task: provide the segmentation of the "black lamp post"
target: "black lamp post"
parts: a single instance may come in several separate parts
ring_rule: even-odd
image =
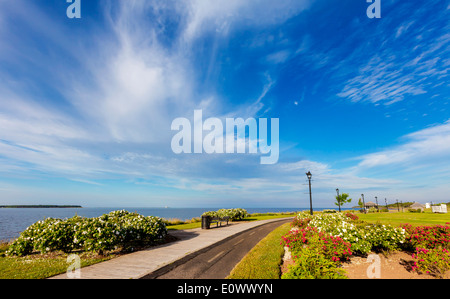
[[[337,193],[337,198],[339,210],[339,212],[341,212],[340,203],[339,193],[339,189],[337,187],[336,191]]]
[[[396,203],[397,201],[398,213],[400,211],[399,207],[399,203],[397,198]]]
[[[387,211],[388,213],[389,211],[387,203],[387,199],[385,197],[385,203]]]
[[[375,196],[377,209],[377,212],[379,212],[378,204],[377,197],[378,196]]]
[[[361,194],[361,195],[363,202],[363,210],[366,215],[365,201],[364,198],[364,194]]]
[[[309,182],[309,186],[310,202],[310,214],[313,215],[312,202],[311,184],[311,179],[312,175],[309,170],[306,174],[308,178]]]

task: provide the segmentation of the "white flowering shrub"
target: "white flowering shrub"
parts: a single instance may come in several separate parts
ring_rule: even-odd
[[[76,216],[63,220],[50,218],[34,223],[24,231],[20,235],[9,247],[6,253],[9,255],[25,255],[35,251],[43,253],[50,251],[56,251],[61,250],[65,252],[70,252],[78,249],[101,252],[108,250],[120,248],[127,248],[131,246],[149,244],[165,237],[167,233],[167,229],[162,219],[158,217],[148,216],[143,216],[136,213],[132,213],[122,210],[113,212],[94,218],[87,218]]]
[[[370,224],[358,220],[354,220],[342,213],[322,213],[313,215],[303,212],[297,215],[297,221],[303,219],[310,219],[307,225],[309,227],[316,227],[320,233],[321,231],[340,237],[344,240],[351,243],[352,252],[358,252],[364,254],[366,254],[375,249],[392,250],[398,249],[401,244],[405,242],[406,238],[406,234],[404,229],[400,227],[395,227],[388,225],[374,224]]]
[[[209,211],[202,214],[202,216],[221,217],[219,218],[229,217],[231,221],[232,220],[240,220],[248,216],[248,214],[246,210],[241,208],[234,208],[232,209],[220,209],[216,211]]]

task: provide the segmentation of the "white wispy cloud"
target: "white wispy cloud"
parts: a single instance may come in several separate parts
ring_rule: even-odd
[[[424,17],[429,13],[426,7],[421,7],[412,12],[402,6],[399,10],[399,19],[406,20],[392,30],[393,25],[391,20],[384,25],[379,23],[372,31],[365,33],[368,39],[372,39],[374,43],[370,43],[371,50],[375,50],[375,55],[366,55],[368,48],[367,42],[355,49],[349,57],[343,60],[335,70],[339,72],[345,66],[347,77],[339,77],[345,80],[344,86],[336,96],[355,102],[368,102],[377,105],[382,104],[388,106],[406,99],[412,99],[417,95],[434,92],[432,91],[449,77],[447,63],[444,58],[449,56],[450,35],[447,33],[450,26],[446,21],[444,26],[424,24],[416,21]],[[353,70],[349,63],[359,61],[357,70],[353,74],[347,70]],[[445,13],[436,14],[436,18],[445,18]]]
[[[402,144],[356,158],[360,161],[355,168],[357,173],[368,173],[372,171],[385,172],[391,174],[396,174],[406,180],[410,178],[416,184],[423,182],[431,183],[444,180],[450,176],[450,121],[447,121],[443,124],[435,125],[430,127],[407,135],[401,138]]]

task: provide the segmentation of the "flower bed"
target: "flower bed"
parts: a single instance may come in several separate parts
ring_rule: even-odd
[[[396,227],[390,225],[376,224],[370,224],[360,220],[357,216],[351,213],[322,213],[312,216],[308,213],[302,212],[297,215],[292,223],[293,229],[282,238],[282,242],[289,251],[294,262],[289,272],[284,274],[281,278],[314,278],[314,274],[319,278],[345,278],[339,266],[339,262],[346,259],[355,254],[365,255],[372,251],[389,251],[400,250],[413,251],[414,264],[412,269],[420,273],[427,273],[435,276],[442,277],[446,271],[450,269],[450,222],[445,225],[423,226],[413,227],[407,224]],[[311,270],[315,267],[323,267],[323,271]]]
[[[50,218],[34,223],[23,232],[9,247],[6,253],[9,255],[26,255],[35,251],[43,253],[51,251],[59,251],[70,252],[76,250],[94,251],[101,252],[108,250],[121,248],[125,249],[135,246],[140,246],[150,244],[165,237],[168,232],[162,218],[150,216],[143,216],[136,213],[132,213],[122,210],[108,213],[96,218],[87,218],[76,216],[64,220]]]
[[[450,225],[421,226],[413,227],[409,224],[403,224],[402,226],[407,232],[407,241],[408,247],[407,249],[416,251],[411,255],[415,260],[412,269],[420,273],[425,273],[433,275],[433,276],[442,277],[445,272],[450,269]]]
[[[292,223],[294,227],[289,233],[282,238],[282,242],[289,250],[294,263],[289,272],[283,275],[282,278],[302,278],[320,275],[316,278],[346,278],[339,266],[341,261],[346,260],[354,253],[362,254],[366,254],[373,250],[396,250],[405,241],[406,235],[405,229],[398,227],[398,228],[387,225],[369,224],[359,220],[357,216],[351,213],[322,213],[312,216],[304,212],[298,214]],[[315,263],[315,267],[320,266],[325,271],[311,272],[311,263]],[[309,255],[314,252],[315,258],[305,258],[304,255]],[[300,274],[299,268],[309,272],[305,274]]]

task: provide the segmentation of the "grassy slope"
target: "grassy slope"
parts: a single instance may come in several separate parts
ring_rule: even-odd
[[[280,276],[280,268],[282,257],[284,253],[284,247],[280,244],[281,236],[285,235],[291,229],[290,222],[282,225],[270,233],[255,246],[235,267],[227,278],[234,279],[278,279]]]
[[[362,214],[358,213],[357,216],[362,220],[372,223],[379,222],[396,226],[404,223],[408,223],[414,226],[423,225],[432,225],[439,224],[443,225],[447,222],[450,222],[450,213],[444,214],[439,214],[430,212],[420,213],[413,213],[404,211],[406,212],[374,213]]]
[[[270,279],[268,278],[278,279],[280,274],[280,265],[284,250],[280,244],[281,236],[287,233],[290,228],[290,222],[281,226],[275,230],[258,243],[241,261],[233,270],[228,278],[235,279]],[[414,213],[406,212],[400,213],[392,212],[390,213],[383,213],[357,214],[360,219],[372,223],[379,222],[396,226],[405,223],[409,223],[415,226],[422,225],[427,225],[444,224],[450,221],[450,214],[435,214],[430,212],[422,213]]]

